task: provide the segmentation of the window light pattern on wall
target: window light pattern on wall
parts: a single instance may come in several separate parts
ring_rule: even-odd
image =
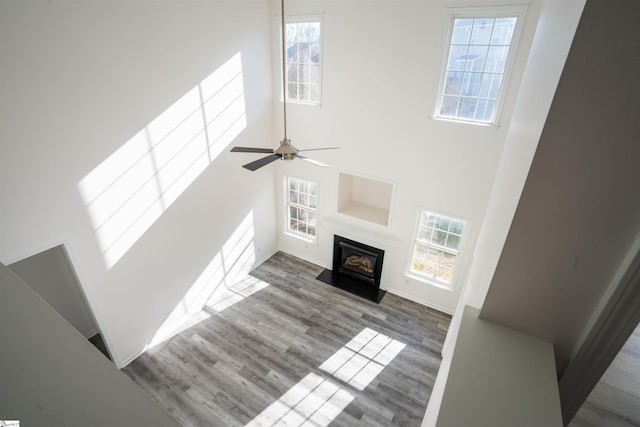
[[[295,20],[291,17],[285,25],[286,31],[286,62],[287,100],[315,104],[320,104],[321,82],[321,22],[318,18],[303,20]]]
[[[112,267],[138,240],[166,210],[246,127],[246,118],[241,55],[239,52],[142,129],[81,180],[79,189],[95,229],[96,236],[108,268]]]
[[[449,49],[441,86],[441,90],[438,117],[485,123],[495,123],[496,111],[506,71],[512,41],[513,41],[518,18],[514,16],[507,17],[453,18]]]
[[[220,312],[262,289],[266,288],[270,284],[248,275],[255,262],[255,251],[254,240],[255,236],[254,221],[254,212],[250,211],[206,266],[156,332],[151,342],[146,348],[151,348],[178,334],[199,322],[209,317],[211,310]],[[210,310],[204,311],[205,306]]]
[[[465,221],[421,210],[420,217],[409,271],[418,277],[441,284],[451,286],[455,267],[459,256],[459,252],[465,225]]]
[[[287,177],[287,223],[288,231],[308,238],[315,239],[317,231],[317,183],[292,177]]]

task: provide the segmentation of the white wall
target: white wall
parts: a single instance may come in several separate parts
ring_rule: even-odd
[[[443,348],[443,357],[422,426],[435,426],[450,367],[456,340],[466,304],[478,309],[482,307],[514,215],[554,95],[585,1],[547,1],[542,6],[540,17],[520,89],[513,113],[513,117],[502,154],[478,239],[473,255],[473,259],[459,303],[453,316]]]
[[[518,91],[542,5],[540,0],[529,4],[522,36],[500,123],[498,127],[463,124],[431,119],[434,110],[448,27],[447,1],[289,1],[286,14],[324,13],[323,106],[317,107],[290,104],[288,108],[289,136],[297,147],[340,146],[340,150],[308,153],[333,167],[327,170],[314,169],[300,161],[279,165],[279,181],[286,173],[318,181],[320,186],[320,237],[317,245],[307,244],[280,233],[280,245],[284,250],[327,266],[332,252],[330,226],[324,222],[337,222],[361,235],[380,235],[391,240],[391,251],[385,254],[385,276],[389,279],[381,285],[391,291],[447,312],[454,311],[469,267],[510,126]],[[467,240],[454,285],[455,292],[432,286],[406,277],[419,207],[468,220]],[[384,227],[336,214],[338,178],[340,170],[395,183],[395,191],[389,227]],[[541,78],[540,84],[553,90],[555,80]],[[467,5],[480,5],[485,2],[473,1]],[[284,204],[279,191],[279,209]],[[278,102],[276,112],[282,108]]]
[[[637,187],[640,180],[640,153],[637,96],[640,92],[637,83],[640,61],[628,59],[630,52],[637,52],[640,47],[640,29],[631,23],[640,5],[631,1],[612,4],[603,0],[588,0],[570,51],[511,227],[482,309],[482,317],[508,325],[554,343],[558,370],[562,374],[576,344],[631,249],[640,229],[640,197]]]
[[[66,242],[86,295],[116,363],[121,366],[142,352],[177,305],[186,303],[184,297],[206,267],[228,255],[228,238],[247,217],[253,234],[250,255],[258,260],[276,249],[275,218],[272,172],[250,173],[240,167],[244,160],[225,151],[209,164],[179,197],[164,206],[162,213],[116,263],[106,261],[79,185],[88,175],[139,132],[149,131],[149,123],[237,53],[241,54],[246,126],[232,143],[239,145],[269,145],[273,134],[271,79],[270,8],[265,1],[217,1],[204,2],[3,1],[0,5],[1,108],[0,205],[0,262],[11,263],[52,246],[51,242]]]
[[[562,62],[562,55],[544,54],[561,39],[570,39],[572,33],[547,16],[539,22],[543,1],[530,2],[514,70],[499,127],[464,125],[432,119],[447,29],[446,1],[287,1],[287,14],[324,13],[323,104],[320,108],[289,104],[289,136],[299,148],[341,146],[340,150],[317,152],[312,156],[333,166],[324,170],[302,162],[282,162],[253,173],[240,168],[250,155],[222,153],[113,266],[106,262],[78,185],[105,160],[177,100],[240,51],[242,58],[247,126],[232,144],[272,147],[282,138],[281,105],[270,89],[280,89],[277,63],[271,63],[272,54],[278,52],[279,5],[260,0],[203,2],[29,2],[2,2],[1,17],[1,177],[0,261],[13,262],[67,240],[70,254],[115,360],[125,363],[145,348],[159,328],[249,213],[253,212],[255,258],[261,259],[277,247],[328,267],[331,254],[331,233],[336,227],[387,245],[383,288],[448,312],[453,312],[469,269],[506,142],[534,114],[547,114],[537,92],[548,98],[557,80],[543,67],[526,64],[535,30],[548,35],[536,49],[536,61]],[[452,293],[405,277],[419,206],[469,220],[466,247]],[[336,214],[339,170],[395,183],[390,223],[388,228]],[[320,233],[317,246],[284,235],[282,180],[287,173],[320,183]],[[514,110],[525,70],[529,100],[536,109]],[[524,171],[504,169],[499,182],[507,182]],[[494,270],[478,266],[484,283]],[[491,217],[502,211],[499,199],[490,212]],[[507,214],[498,227],[511,222]],[[515,137],[513,148],[522,142]]]

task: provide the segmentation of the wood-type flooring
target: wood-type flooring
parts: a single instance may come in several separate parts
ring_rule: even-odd
[[[640,326],[638,326],[622,348],[569,425],[569,427],[640,427]]]
[[[379,305],[315,280],[322,268],[279,251],[253,271],[250,277],[230,288],[218,301],[212,301],[206,310],[209,317],[149,350],[122,370],[184,426],[275,426],[279,425],[338,426],[420,426],[440,363],[440,352],[451,316],[388,293]]]

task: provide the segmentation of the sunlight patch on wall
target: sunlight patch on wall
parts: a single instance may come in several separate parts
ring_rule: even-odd
[[[107,268],[111,268],[122,257],[162,214],[195,180],[207,167],[246,127],[246,118],[241,57],[238,53],[141,130],[80,181],[79,189],[92,221]]]
[[[217,311],[227,308],[242,299],[268,286],[268,284],[248,276],[250,270],[255,264],[254,236],[255,238],[253,210],[251,211],[227,240],[220,251],[215,255],[167,318],[155,334],[147,348],[153,347],[211,316],[203,308],[207,305]],[[239,294],[242,298],[235,296]]]
[[[359,390],[364,390],[371,381],[405,348],[405,344],[390,338],[369,328],[366,328],[319,367],[319,368]]]
[[[277,425],[296,426],[328,426],[344,409],[354,398],[354,395],[350,393],[335,383],[314,373],[310,373],[292,387],[278,400],[269,406],[245,426],[250,427],[268,427]]]

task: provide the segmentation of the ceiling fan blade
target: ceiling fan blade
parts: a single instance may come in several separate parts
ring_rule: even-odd
[[[265,148],[251,147],[234,147],[229,151],[234,152],[256,153],[273,153],[272,149]]]
[[[281,158],[281,156],[276,154],[272,154],[270,155],[262,158],[244,165],[242,166],[245,168],[249,170],[254,171],[272,162]]]
[[[320,148],[304,149],[298,150],[298,152],[312,151],[327,150],[335,149],[339,149],[341,147],[328,147],[324,148]]]
[[[320,167],[329,167],[329,165],[323,163],[313,159],[297,154],[295,156],[298,158],[306,161]]]

